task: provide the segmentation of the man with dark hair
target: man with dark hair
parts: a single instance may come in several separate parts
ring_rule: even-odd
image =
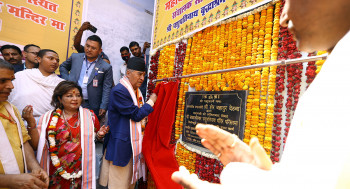
[[[14,45],[5,45],[0,48],[0,51],[5,60],[13,65],[15,72],[15,73],[24,69],[24,65],[22,62],[22,53],[19,47],[18,47]]]
[[[120,50],[121,56],[124,61],[124,62],[120,67],[120,77],[123,78],[126,72],[126,69],[129,58],[130,60],[130,55],[129,48],[125,46],[123,46]]]
[[[133,41],[129,44],[129,48],[131,52],[134,55],[132,56],[139,57],[144,57],[147,49],[148,47],[149,49],[150,45],[148,42],[145,42],[143,47],[142,54],[141,51],[141,47],[140,47],[138,42],[134,41]]]
[[[19,112],[16,107],[7,101],[8,97],[14,88],[12,81],[15,79],[13,66],[9,63],[1,59],[0,60],[0,114],[3,116],[0,116],[0,142],[1,146],[0,151],[0,188],[47,188],[49,184],[49,179],[47,174],[40,166],[35,158],[33,149],[28,142],[30,138],[22,120]],[[28,173],[29,170],[32,173]]]
[[[89,30],[90,30],[95,33],[97,29],[93,26],[87,21],[88,22],[84,22],[78,31],[74,38],[74,46],[78,53],[84,53],[84,46],[81,45],[81,41],[82,37],[84,31]],[[100,55],[103,60],[110,64],[110,61],[107,55],[102,51]]]
[[[39,46],[33,44],[29,44],[25,46],[24,45],[23,53],[24,59],[25,57],[24,69],[27,69],[38,68],[39,65],[38,64],[37,56],[40,50],[41,50]]]
[[[149,43],[145,42],[143,50],[143,53],[141,53],[141,47],[140,47],[138,42],[133,41],[129,44],[129,48],[132,54],[136,57],[143,58],[146,66],[145,75],[144,81],[140,89],[144,98],[146,97],[147,86],[148,72],[148,63],[147,58],[145,54],[147,48],[149,48]]]
[[[138,42],[133,41],[129,44],[129,48],[131,52],[133,55],[133,56],[138,57],[142,58],[141,57],[142,55],[141,52],[141,47],[140,47]]]
[[[89,109],[93,110],[95,114],[99,116],[100,119],[104,117],[106,112],[109,100],[109,94],[113,84],[113,76],[112,67],[99,56],[102,51],[102,40],[96,35],[91,35],[87,40],[84,49],[85,53],[75,53],[70,56],[66,61],[61,64],[59,69],[61,74],[64,79],[76,82],[82,87],[84,99],[82,106]]]
[[[38,57],[37,57],[39,64],[39,68],[27,69],[19,72],[15,74],[16,79],[13,83],[15,88],[9,98],[9,101],[17,107],[21,112],[29,105],[33,107],[33,112],[34,118],[38,121],[40,116],[53,108],[50,104],[53,92],[55,87],[59,83],[64,80],[56,76],[55,72],[59,65],[59,57],[57,53],[53,50],[49,49],[43,49],[38,52]]]
[[[136,181],[140,178],[145,176],[144,161],[141,153],[142,147],[142,126],[145,126],[144,118],[150,114],[153,110],[153,106],[157,99],[157,95],[153,93],[145,104],[139,89],[143,81],[145,72],[145,65],[143,59],[136,57],[132,57],[128,62],[127,66],[126,77],[123,77],[120,81],[112,90],[110,96],[110,103],[108,107],[108,124],[110,127],[110,131],[105,140],[105,158],[103,158],[103,162],[101,170],[100,183],[103,186],[108,186],[110,188],[126,189],[134,188]]]

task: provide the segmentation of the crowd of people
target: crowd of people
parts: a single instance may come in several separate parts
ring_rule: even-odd
[[[42,49],[38,46],[33,44],[26,45],[22,52],[20,48],[14,45],[3,45],[0,50],[3,59],[0,59],[0,143],[2,147],[0,151],[0,188],[96,188],[96,186],[108,188],[133,188],[138,180],[145,175],[145,167],[143,158],[141,154],[142,134],[141,128],[146,122],[146,118],[153,110],[153,106],[158,96],[152,93],[149,100],[145,103],[148,65],[145,58],[145,50],[150,46],[146,41],[142,54],[140,44],[134,41],[130,43],[129,48],[124,46],[120,50],[122,59],[126,62],[119,68],[122,76],[121,80],[114,83],[112,69],[109,58],[102,50],[102,39],[95,34],[88,37],[84,46],[80,45],[83,31],[93,27],[89,22],[85,21],[75,37],[74,45],[78,53],[74,53],[66,60],[61,63],[57,52],[51,49]],[[103,160],[96,158],[96,148],[95,143],[103,143]],[[100,168],[103,161],[103,168],[101,172],[100,185],[96,184],[99,172],[95,170]],[[59,67],[60,75],[55,73]],[[135,57],[130,58],[131,54]]]
[[[115,85],[112,79],[113,74],[108,58],[102,51],[102,40],[96,35],[89,36],[83,48],[80,44],[82,32],[92,27],[87,21],[79,31],[74,45],[80,53],[73,54],[59,66],[59,56],[54,50],[44,49],[32,44],[24,46],[24,52],[14,45],[3,45],[0,50],[4,60],[0,58],[0,159],[0,188],[96,188],[95,164],[99,161],[95,156],[95,141],[103,141],[103,153],[102,166],[99,183],[110,188],[134,188],[137,180],[145,176],[145,164],[141,153],[142,129],[157,99],[157,94],[151,94],[149,100],[145,103],[143,87],[147,78],[147,65],[138,42],[131,42],[129,47],[123,47],[119,50],[125,63],[120,68],[122,79]],[[327,49],[330,54],[321,71],[299,102],[281,163],[277,165],[273,165],[258,140],[253,138],[248,146],[235,136],[214,126],[206,125],[196,125],[197,133],[202,138],[202,143],[218,157],[225,166],[221,176],[221,184],[213,184],[199,180],[197,176],[190,173],[183,167],[172,175],[172,180],[188,188],[350,188],[350,150],[348,134],[350,130],[347,118],[350,113],[350,101],[347,93],[350,89],[350,81],[347,75],[349,46],[350,42],[350,2],[346,0],[335,0],[331,3],[326,0],[313,1],[309,0],[287,0],[281,18],[281,24],[288,27],[295,36],[299,48],[308,52]],[[109,112],[107,125],[99,123]],[[54,74],[58,66],[62,76]],[[330,96],[330,92],[337,92],[335,97]],[[150,44],[144,44],[144,50]],[[24,55],[25,62],[21,63]],[[331,102],[324,101],[331,98]]]

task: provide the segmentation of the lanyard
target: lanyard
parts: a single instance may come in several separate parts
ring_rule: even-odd
[[[88,71],[90,68],[95,62],[96,61],[91,62],[89,66],[88,64],[89,64],[86,58],[86,64],[87,68],[85,74],[86,75],[88,75]]]

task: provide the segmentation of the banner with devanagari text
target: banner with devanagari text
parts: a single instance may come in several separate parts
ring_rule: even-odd
[[[265,0],[157,0],[155,17],[153,29],[153,34],[152,49],[155,49],[165,43],[176,39],[195,30],[199,30],[204,27],[214,22],[231,16],[240,11],[247,9],[264,1]]]
[[[56,51],[59,55],[61,62],[63,62],[74,50],[73,43],[73,39],[81,24],[84,0],[4,0],[0,0],[0,45],[11,44],[15,44],[21,48],[27,44],[34,44],[39,46],[43,49],[51,49]]]

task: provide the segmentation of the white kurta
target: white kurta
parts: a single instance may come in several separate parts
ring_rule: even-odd
[[[230,163],[223,171],[221,175],[221,181],[225,188],[295,188],[299,189],[304,188],[335,188],[341,172],[345,164],[346,159],[350,157],[350,124],[349,120],[350,116],[350,79],[349,75],[350,67],[350,32],[348,32],[336,46],[333,51],[324,64],[321,71],[301,98],[298,104],[288,137],[281,163],[274,165],[271,171],[262,171],[255,167],[241,163]]]
[[[11,93],[9,97],[9,102],[16,106],[21,114],[26,105],[33,105],[33,111],[34,117],[38,123],[39,117],[48,111],[54,108],[50,105],[54,89],[63,79],[60,78],[54,73],[48,76],[43,76],[39,69],[26,69],[26,70],[18,72],[14,75],[16,79],[13,82],[14,88]]]

